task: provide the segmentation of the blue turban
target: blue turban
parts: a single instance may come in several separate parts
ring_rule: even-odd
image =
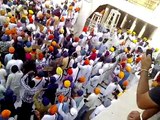
[[[83,34],[82,34],[78,37],[81,39],[83,39]]]
[[[31,47],[31,42],[29,40],[26,44],[27,47]]]
[[[79,89],[77,92],[78,96],[82,96],[84,92],[82,91],[84,90]]]
[[[54,77],[50,77],[50,83],[54,84],[56,82],[56,78]]]
[[[49,105],[50,101],[47,97],[43,97],[42,102],[43,105],[45,106]]]

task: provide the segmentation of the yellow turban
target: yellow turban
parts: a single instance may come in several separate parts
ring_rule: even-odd
[[[114,52],[115,49],[113,48],[115,47],[111,47],[110,50],[112,52]]]
[[[156,47],[155,52],[158,52],[159,50],[159,48],[157,48]]]
[[[137,43],[137,40],[134,40],[131,42],[136,43]]]
[[[127,63],[132,63],[133,62],[133,58],[128,58],[127,61]]]
[[[132,32],[132,35],[136,35],[136,32]]]
[[[62,75],[63,73],[63,71],[61,67],[57,67],[56,72],[58,75]]]
[[[65,80],[64,83],[64,87],[68,88],[69,87],[71,86],[71,82],[69,80]]]
[[[35,13],[31,10],[29,10],[29,14],[33,15]]]

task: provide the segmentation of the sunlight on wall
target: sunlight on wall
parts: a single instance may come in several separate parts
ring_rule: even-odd
[[[152,37],[152,41],[150,43],[151,47],[160,48],[160,27],[157,29],[156,29]]]
[[[160,0],[127,0],[130,2],[137,5],[140,5],[146,8],[151,10],[155,10],[158,5],[159,5],[160,1]]]

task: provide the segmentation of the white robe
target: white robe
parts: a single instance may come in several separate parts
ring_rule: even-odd
[[[87,87],[89,93],[91,93],[95,90],[93,89],[96,88],[98,84],[102,82],[101,79],[102,81],[101,76],[102,75],[97,75],[99,76],[95,76],[90,79],[86,87]]]
[[[78,73],[79,68],[77,66],[76,68],[72,68],[73,72],[72,76],[73,78],[73,83],[75,81]]]
[[[9,61],[8,62],[6,66],[6,70],[7,68],[8,72],[12,72],[10,71],[12,66],[15,65],[17,65],[20,71],[21,68],[22,70],[23,61],[21,60],[15,60],[13,59]]]
[[[72,19],[71,24],[74,25],[76,23],[78,16],[79,13],[77,12],[75,12]]]
[[[21,89],[20,81],[23,75],[24,74],[20,71],[21,72],[17,71],[19,72],[9,74],[8,79],[7,77],[6,88],[10,87],[14,92],[19,99],[20,97],[20,87]]]
[[[92,66],[91,65],[87,65],[81,66],[83,65],[78,64],[78,66],[80,70],[78,76],[78,78],[82,76],[85,76],[86,78],[86,82],[84,83],[87,83],[89,78],[91,74]]]
[[[94,75],[99,72],[97,71],[102,67],[103,63],[104,62],[97,62],[93,67],[92,71],[92,75]]]
[[[5,69],[1,68],[0,69],[0,77],[1,83],[4,87],[5,86],[6,80],[6,78],[5,78],[7,75],[7,73]]]

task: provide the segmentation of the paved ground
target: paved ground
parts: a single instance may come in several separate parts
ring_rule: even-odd
[[[94,120],[127,120],[127,115],[133,110],[135,110],[142,111],[137,107],[136,102],[136,97],[137,81],[135,77],[134,80],[132,82],[132,87],[129,88],[125,93],[120,96],[118,100],[114,100],[112,104],[112,105],[105,109],[105,111],[104,111],[97,116]],[[156,115],[149,119],[150,120],[160,120],[160,113]]]

